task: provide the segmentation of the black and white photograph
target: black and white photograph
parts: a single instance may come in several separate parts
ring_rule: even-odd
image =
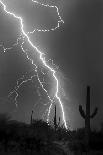
[[[103,155],[103,0],[0,0],[0,155]]]

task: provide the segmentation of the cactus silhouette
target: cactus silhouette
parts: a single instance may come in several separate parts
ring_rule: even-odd
[[[85,118],[85,140],[87,147],[88,150],[89,148],[89,144],[90,130],[90,119],[93,119],[96,115],[98,111],[98,110],[97,106],[92,114],[90,114],[90,86],[87,86],[87,90],[86,103],[86,112],[84,111],[81,105],[79,105],[79,111],[81,115],[83,118],[84,120]]]
[[[60,126],[60,118],[59,116],[59,121],[57,123],[57,115],[56,106],[55,104],[55,109],[54,122],[54,128],[56,133],[57,130]]]
[[[32,125],[33,121],[33,111],[32,109],[31,118],[31,122],[30,122]]]
[[[57,123],[56,112],[56,104],[55,106],[55,111],[54,120],[54,124],[55,132],[57,127]]]
[[[58,128],[60,125],[60,117],[59,117]]]

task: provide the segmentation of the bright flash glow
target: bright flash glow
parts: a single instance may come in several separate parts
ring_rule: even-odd
[[[58,27],[59,29],[60,23],[64,23],[64,22],[61,17],[59,13],[58,7],[56,6],[52,6],[40,3],[36,1],[32,0],[32,2],[34,2],[36,4],[46,6],[44,7],[56,8],[56,9],[59,19],[57,27],[53,28],[50,30],[41,30],[37,29],[32,31],[33,32],[25,32],[24,29],[23,18],[19,16],[18,16],[13,12],[8,11],[6,5],[0,0],[1,5],[2,5],[4,10],[7,14],[12,16],[17,19],[20,23],[21,31],[21,36],[17,39],[17,43],[13,45],[17,45],[19,40],[22,39],[23,39],[23,41],[21,45],[22,52],[23,51],[26,55],[27,57],[35,67],[35,72],[37,73],[36,75],[41,86],[46,93],[48,97],[51,102],[51,104],[49,108],[48,113],[47,122],[49,121],[49,117],[51,109],[54,99],[55,99],[59,102],[62,112],[63,121],[66,129],[67,129],[67,126],[65,116],[63,105],[63,104],[59,96],[59,83],[58,79],[56,75],[56,71],[52,68],[54,67],[50,67],[50,65],[48,65],[46,61],[44,56],[45,56],[43,52],[38,49],[32,42],[30,39],[29,35],[30,33],[34,33],[36,31],[42,31],[44,32],[49,31],[53,31],[57,29]],[[48,94],[47,90],[43,87],[43,83],[41,82],[37,72],[37,67],[34,63],[34,61],[30,58],[29,57],[26,51],[26,49],[25,51],[23,47],[24,41],[26,39],[33,49],[34,50],[39,54],[39,57],[43,65],[51,72],[54,79],[56,83],[56,90],[55,95],[52,100]],[[17,82],[17,85],[13,91],[9,94],[9,96],[14,92],[16,93],[16,97],[15,100],[16,100],[18,96],[18,92],[17,91],[21,85],[29,80],[33,80],[32,79],[35,75],[33,76],[29,79],[27,80],[23,80],[20,84],[18,80]],[[6,48],[2,47],[4,48],[4,52],[9,49],[12,49],[10,48]]]

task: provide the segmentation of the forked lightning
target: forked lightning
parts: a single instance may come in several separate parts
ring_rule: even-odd
[[[53,102],[54,98],[55,100],[56,98],[59,103],[62,111],[62,116],[65,127],[67,129],[66,119],[65,118],[65,114],[62,101],[61,100],[59,96],[59,83],[58,79],[56,75],[56,70],[52,67],[50,67],[45,59],[45,54],[41,51],[34,45],[30,39],[29,34],[33,34],[36,31],[40,31],[44,32],[49,31],[53,31],[57,29],[58,27],[59,29],[60,23],[64,23],[64,22],[61,17],[59,11],[58,7],[56,6],[52,6],[47,4],[43,4],[37,1],[32,0],[33,3],[47,7],[54,8],[56,9],[59,19],[58,21],[58,25],[56,27],[49,30],[47,29],[43,30],[35,29],[33,31],[29,32],[25,32],[24,29],[23,18],[17,15],[13,12],[8,11],[7,8],[6,4],[5,4],[0,0],[0,4],[1,4],[4,10],[7,14],[12,16],[18,20],[20,22],[21,34],[20,38],[17,39],[17,43],[14,45],[18,44],[18,40],[22,38],[23,38],[23,43],[22,41],[21,47],[22,51],[26,54],[27,59],[29,59],[35,67],[35,70],[37,74],[36,75],[38,79],[40,84],[43,89],[47,94],[48,97],[51,102],[50,107],[49,105],[48,113],[47,122],[49,121],[49,117],[51,109]],[[30,44],[34,51],[36,51],[39,55],[39,57],[43,65],[51,72],[54,79],[55,79],[56,85],[56,91],[54,96],[52,100],[48,94],[47,90],[43,87],[43,83],[40,81],[37,71],[37,67],[34,63],[34,61],[30,58],[29,57],[26,51],[26,49],[25,51],[23,47],[24,41],[24,39],[27,39],[28,43]],[[32,76],[30,79],[22,81],[20,84],[17,81],[17,86],[15,88],[9,95],[11,95],[15,90],[16,96],[17,99],[18,95],[17,91],[21,85],[29,80],[30,80],[34,77]],[[4,52],[9,49],[11,48],[6,48],[2,47],[4,48]]]

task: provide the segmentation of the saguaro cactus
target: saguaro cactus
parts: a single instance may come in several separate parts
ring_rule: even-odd
[[[60,126],[60,116],[59,119],[58,126]]]
[[[54,124],[55,132],[57,127],[57,123],[56,112],[56,104],[55,106],[55,111],[54,120]]]
[[[92,114],[90,114],[90,86],[87,86],[87,90],[86,103],[86,112],[84,111],[81,105],[79,105],[79,111],[81,115],[83,118],[84,120],[85,118],[85,137],[87,148],[89,148],[89,144],[90,130],[90,119],[93,119],[97,113],[98,111],[98,110],[97,106]]]
[[[33,121],[33,111],[32,109],[31,118],[31,122],[30,122],[32,125]]]

